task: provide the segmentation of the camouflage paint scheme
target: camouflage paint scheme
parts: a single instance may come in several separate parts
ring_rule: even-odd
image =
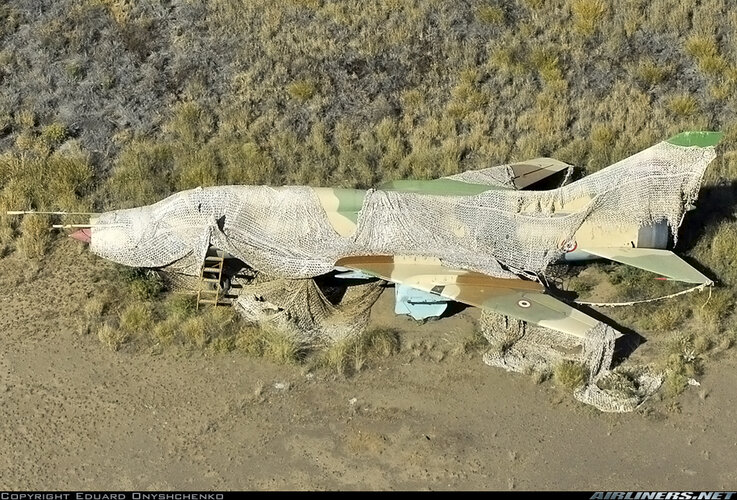
[[[340,258],[332,265],[337,277],[353,279],[380,278],[398,285],[397,298],[404,297],[403,309],[418,317],[413,310],[424,309],[426,317],[440,314],[450,299],[582,338],[586,336],[599,322],[554,297],[539,283],[522,279],[496,278],[480,273],[446,267],[439,258],[407,255],[364,255]],[[587,260],[604,258],[647,270],[671,279],[698,285],[711,285],[712,281],[667,249],[669,229],[666,223],[643,227],[636,226],[611,228],[584,220],[571,241],[563,243],[563,260]],[[395,181],[379,186],[379,190],[439,196],[473,196],[487,191],[524,189],[552,175],[570,169],[569,165],[550,158],[540,158],[508,165],[511,176],[494,185],[462,181],[452,178]],[[354,189],[326,188],[312,188],[334,231],[345,238],[356,233],[358,217],[366,198],[366,191]],[[667,140],[671,144],[687,147],[714,147],[722,135],[715,132],[685,132]],[[592,200],[589,194],[553,206],[556,216],[565,216],[587,206]],[[440,305],[437,309],[426,307],[434,302]],[[423,306],[414,309],[412,301]]]
[[[449,299],[505,315],[584,339],[598,321],[550,295],[543,286],[535,282],[518,279],[501,279],[474,272],[445,267],[439,259],[412,256],[388,255],[369,255],[342,258],[335,263],[336,270],[353,272],[349,277],[375,277],[397,284],[410,287],[437,297],[440,304]],[[609,228],[588,226],[584,224],[576,234],[571,250],[564,256],[564,260],[590,260],[604,258],[636,267],[659,274],[669,279],[700,285],[711,285],[712,281],[670,251],[666,250],[668,227],[654,226],[647,228],[633,227],[614,232]],[[336,232],[347,237],[356,230],[357,217],[363,202],[364,190],[317,188],[316,192]],[[502,187],[461,182],[451,179],[437,179],[426,181],[395,181],[382,185],[379,189],[438,195],[475,195],[491,189],[506,189]],[[548,158],[540,158],[511,165],[514,175],[514,188],[521,189],[569,167],[567,164]],[[718,132],[685,132],[668,140],[672,145],[708,147],[716,145],[722,136]],[[591,200],[577,200],[557,210],[562,214],[586,204]]]
[[[489,310],[558,331],[562,331],[580,338],[586,338],[587,332],[595,326],[597,321],[545,293],[545,288],[536,282],[517,279],[496,278],[480,273],[447,268],[436,258],[401,256],[360,256],[343,258],[336,262],[336,266],[350,269],[360,269],[363,273],[392,282],[410,286],[449,299]]]

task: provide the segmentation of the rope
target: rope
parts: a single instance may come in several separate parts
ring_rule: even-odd
[[[711,284],[706,283],[672,294],[655,298],[629,302],[607,303],[589,302],[574,300],[573,302],[577,304],[584,305],[604,307],[608,307],[627,306],[658,301],[682,295],[693,292],[697,290],[702,291],[705,287],[709,286],[709,299],[711,296]]]

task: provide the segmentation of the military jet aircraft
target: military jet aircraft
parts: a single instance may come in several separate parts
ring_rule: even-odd
[[[374,255],[345,257],[336,262],[336,268],[344,271],[336,276],[357,279],[375,277],[395,283],[395,311],[399,314],[407,314],[417,319],[441,316],[450,300],[489,310],[534,324],[583,338],[598,321],[552,296],[542,283],[534,281],[493,277],[477,272],[449,268],[438,258]],[[650,271],[665,279],[706,286],[714,284],[710,279],[669,250],[671,228],[664,219],[642,226],[633,221],[612,227],[584,221],[571,239],[564,241],[559,261],[570,262],[606,259]],[[513,174],[510,186],[495,186],[491,189],[528,189],[543,180],[571,166],[550,158],[540,158],[510,165]],[[449,178],[427,181],[395,181],[380,188],[422,194],[459,194],[473,196],[491,188],[487,185],[463,183]],[[722,134],[711,132],[685,132],[667,140],[666,144],[691,148],[713,148],[718,142]],[[558,208],[556,216],[564,216],[586,200],[579,199]],[[355,214],[353,210],[338,211],[334,216]],[[649,156],[646,149],[639,156]]]
[[[308,278],[329,273],[344,279],[383,279],[395,285],[397,313],[423,319],[441,315],[452,300],[585,339],[598,321],[552,295],[538,277],[550,262],[607,259],[650,271],[668,279],[699,285],[711,285],[711,280],[667,249],[686,211],[693,207],[705,168],[715,157],[714,148],[722,134],[715,132],[684,132],[589,176],[554,189],[542,191],[530,190],[538,183],[571,167],[554,159],[542,158],[431,180],[398,180],[368,190],[306,187],[224,186],[183,191],[151,206],[105,213],[91,219],[91,228],[74,236],[89,242],[93,252],[126,265],[169,269],[197,276],[210,246],[221,248],[258,271],[283,277]]]

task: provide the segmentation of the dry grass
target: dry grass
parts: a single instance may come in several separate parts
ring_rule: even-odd
[[[131,335],[141,335],[149,333],[153,325],[153,313],[151,305],[147,303],[132,302],[121,311],[119,317],[119,324],[120,330]]]
[[[724,0],[628,2],[610,8],[605,0],[532,0],[473,2],[361,0],[352,5],[314,0],[242,2],[183,2],[173,14],[154,2],[119,0],[58,1],[53,15],[37,16],[27,7],[0,7],[0,78],[13,95],[0,96],[0,209],[73,210],[123,208],[152,203],[181,188],[227,183],[266,184],[303,183],[363,188],[401,177],[430,178],[541,155],[557,157],[591,173],[682,130],[703,127],[728,131],[719,150],[721,160],[707,171],[708,198],[705,191],[695,213],[705,221],[689,253],[724,285],[703,308],[704,293],[665,307],[635,307],[611,313],[628,326],[666,339],[687,328],[710,335],[728,325],[737,281],[737,234],[731,185],[737,178],[737,131],[733,114],[737,106],[735,15]],[[105,339],[129,301],[152,301],[156,325],[149,334],[151,342],[224,351],[238,348],[289,361],[299,357],[300,348],[283,335],[257,331],[191,311],[186,301],[164,300],[156,283],[138,278],[122,287],[121,303],[89,304],[89,315],[107,323]],[[51,241],[39,222],[0,217],[0,256],[16,250],[38,259]],[[674,291],[640,272],[611,271],[614,299],[633,300]],[[354,369],[370,362],[360,344],[336,353],[334,366]],[[584,294],[595,285],[580,279],[571,286]]]
[[[702,331],[709,332],[714,332],[720,329],[721,325],[726,313],[733,311],[734,299],[733,291],[728,289],[718,289],[712,291],[709,297],[700,304],[695,303],[693,311],[696,319],[701,327]]]
[[[338,342],[330,346],[318,355],[317,365],[328,369],[342,376],[348,376],[359,372],[368,364],[390,356],[398,352],[400,347],[398,333],[392,330],[381,328],[373,328]]]
[[[189,347],[193,347],[201,349],[205,347],[210,340],[207,334],[207,325],[205,319],[199,315],[185,320],[178,325],[180,336],[185,346]]]
[[[98,338],[102,343],[113,351],[117,351],[124,344],[130,340],[130,334],[123,330],[115,328],[109,324],[106,323],[101,325],[97,332]]]
[[[585,36],[591,36],[597,29],[603,20],[608,10],[608,3],[602,0],[572,0],[570,6],[574,21],[574,29]]]
[[[462,339],[459,350],[463,353],[468,354],[482,353],[491,347],[488,340],[483,334],[480,328],[474,328],[467,337]]]
[[[0,60],[9,86],[54,97],[36,101],[57,102],[85,111],[74,131],[56,115],[56,109],[0,102],[0,116],[12,117],[4,127],[20,149],[53,148],[73,135],[86,151],[96,151],[95,167],[107,182],[95,201],[129,207],[157,200],[175,189],[228,182],[265,183],[303,182],[363,186],[406,175],[432,177],[525,155],[575,152],[576,162],[593,168],[631,153],[652,138],[665,138],[675,126],[671,117],[658,111],[662,106],[685,119],[678,128],[697,123],[705,114],[715,114],[718,128],[731,101],[729,19],[725,4],[710,0],[697,7],[687,2],[669,7],[662,2],[628,4],[611,10],[604,0],[531,1],[447,4],[432,2],[361,1],[352,6],[309,0],[297,2],[288,9],[275,0],[254,4],[220,1],[187,4],[163,27],[155,22],[163,14],[156,5],[115,0],[95,0],[60,11],[54,19],[38,19],[31,15],[9,16],[30,25],[24,30],[14,29]],[[606,157],[586,140],[595,123],[611,123],[616,138]],[[58,90],[32,80],[32,69],[17,63],[26,58],[53,72]],[[151,55],[168,54],[169,65],[135,77],[134,65]],[[101,90],[101,100],[93,102],[73,90],[81,83]],[[698,105],[663,98],[686,89],[704,89],[691,96]],[[618,87],[652,89],[643,99],[623,98]],[[47,51],[27,54],[25,35],[37,38]],[[587,49],[587,40],[598,35],[602,42],[596,54]],[[120,102],[121,116],[109,118],[110,103]],[[94,44],[88,33],[97,33],[111,45]],[[342,141],[344,129],[352,130],[351,142]],[[390,138],[385,135],[386,122],[395,124]],[[69,58],[66,46],[85,56]],[[658,34],[652,44],[639,33]],[[647,117],[647,124],[632,118],[634,112]],[[704,75],[688,71],[689,65],[697,65]],[[151,38],[152,25],[164,32]],[[49,63],[58,60],[66,62],[59,68]],[[185,19],[202,19],[196,27]],[[108,129],[91,125],[104,122]],[[471,82],[462,75],[475,74]]]
[[[477,18],[482,22],[492,25],[498,25],[503,24],[505,19],[505,15],[504,11],[501,7],[493,5],[485,5],[478,8],[477,13]]]
[[[171,325],[178,331],[180,341],[185,347],[201,349],[207,347],[213,351],[220,352],[233,350],[236,346],[236,335],[241,325],[232,308],[212,307],[199,314],[189,316],[182,320],[181,316],[174,315],[168,319],[172,321],[180,321],[178,326]],[[165,330],[159,334],[167,334]]]
[[[662,307],[658,307],[654,313],[648,316],[649,320],[646,325],[651,329],[661,333],[683,328],[685,322],[691,314],[691,310],[687,307],[680,307],[680,304],[672,302]]]
[[[235,339],[235,347],[250,357],[263,357],[277,363],[286,364],[295,364],[303,360],[306,352],[305,347],[295,340],[293,336],[286,332],[276,328],[258,328],[251,326],[244,326],[239,331]]]
[[[127,291],[137,300],[145,301],[158,298],[165,289],[161,276],[154,270],[142,268],[133,268],[125,266],[116,266],[119,274],[118,278],[127,286]]]
[[[733,286],[737,285],[737,224],[733,221],[729,220],[722,223],[715,228],[711,245],[710,251],[704,253],[704,263],[712,268],[720,279],[726,283]]]
[[[668,397],[674,397],[681,393],[688,385],[688,380],[702,374],[702,368],[703,356],[711,346],[709,337],[680,334],[669,343],[665,365],[664,393]]]
[[[134,141],[121,151],[107,186],[109,193],[108,197],[119,207],[124,208],[143,205],[156,201],[169,193],[171,189],[169,182],[170,172],[173,167],[173,160],[171,149],[168,145],[147,141]]]
[[[180,330],[181,320],[179,317],[172,317],[165,320],[157,322],[152,331],[152,335],[155,342],[161,345],[169,345],[173,343]]]
[[[664,83],[672,75],[674,70],[672,65],[659,63],[653,58],[648,57],[639,61],[637,65],[634,67],[634,71],[638,80],[642,82],[647,87],[652,87]]]
[[[25,216],[20,225],[20,236],[17,240],[16,247],[21,254],[27,258],[36,260],[40,259],[44,256],[51,241],[51,231],[49,218],[44,216]]]
[[[86,319],[93,322],[101,319],[109,306],[109,297],[105,296],[95,296],[88,299],[84,306],[84,314]]]
[[[706,74],[712,76],[716,76],[725,72],[728,67],[728,63],[719,53],[719,49],[716,40],[711,36],[707,36],[700,34],[695,34],[687,39],[685,45],[686,52],[697,61],[700,70]]]
[[[569,390],[574,390],[585,384],[588,378],[587,368],[583,365],[577,362],[571,361],[563,361],[554,368],[553,373],[553,377],[556,384]]]
[[[298,100],[304,102],[314,97],[317,92],[317,86],[315,82],[309,79],[293,81],[287,88],[289,95]]]
[[[699,103],[693,96],[687,95],[679,95],[671,98],[668,102],[667,106],[669,111],[676,116],[681,117],[687,117],[695,115],[699,110]]]
[[[168,318],[183,320],[190,317],[196,313],[196,299],[195,295],[187,293],[176,293],[176,292],[169,295],[163,303],[163,309]]]

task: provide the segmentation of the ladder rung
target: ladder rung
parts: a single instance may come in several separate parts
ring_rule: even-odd
[[[203,272],[212,273],[220,273],[222,269],[218,268],[210,267],[205,267],[204,269],[203,267]]]
[[[205,259],[205,261],[213,261],[220,262],[224,261],[224,258],[220,256],[206,256]]]
[[[216,283],[220,283],[221,280],[220,279],[212,278],[202,278],[201,281],[206,282]]]
[[[199,293],[202,294],[216,294],[220,295],[222,291],[223,290],[220,289],[216,290],[200,290]]]

